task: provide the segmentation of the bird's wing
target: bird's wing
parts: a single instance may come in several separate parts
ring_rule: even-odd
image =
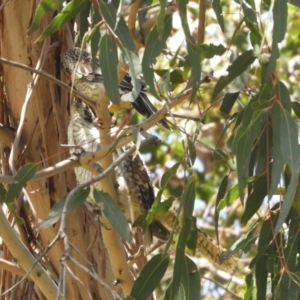
[[[152,115],[157,112],[157,110],[153,104],[152,104],[147,95],[145,91],[145,84],[142,80],[138,80],[141,85],[141,90],[136,98],[132,103],[132,105],[137,112],[138,112],[147,118],[148,118]],[[124,95],[124,94],[132,92],[133,88],[133,86],[131,82],[132,78],[129,74],[126,74],[119,86],[120,90],[120,93]],[[162,120],[158,122],[167,129],[170,130],[170,128],[165,120]]]

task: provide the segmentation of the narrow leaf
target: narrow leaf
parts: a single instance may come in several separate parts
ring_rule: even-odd
[[[283,161],[290,166],[292,175],[282,207],[275,229],[275,233],[278,233],[289,212],[294,199],[296,193],[298,180],[299,170],[299,156],[298,133],[297,126],[295,122],[291,116],[287,111],[283,110],[281,113],[281,122],[280,126],[281,142],[281,148],[283,157]]]
[[[171,178],[171,177],[175,175],[177,171],[179,166],[180,166],[180,163],[175,163],[171,168],[164,173],[161,179],[160,184],[161,189],[164,189],[168,183]]]
[[[57,202],[55,204],[51,209],[49,213],[41,223],[40,226],[40,230],[47,228],[51,226],[60,220],[63,208],[64,208],[65,203],[67,195],[66,195]],[[89,195],[90,191],[90,187],[82,190],[74,196],[74,197],[70,202],[68,208],[68,212],[69,212],[75,209],[84,203],[84,202]]]
[[[265,81],[271,81],[271,74],[276,68],[276,61],[280,55],[279,51],[278,44],[284,40],[285,35],[287,27],[287,17],[288,13],[287,2],[286,0],[276,0],[274,1],[273,12],[273,20],[272,43],[272,51],[269,60],[268,65],[265,76]]]
[[[224,32],[225,31],[224,20],[222,9],[221,1],[219,0],[214,0],[212,3],[212,7],[216,16],[218,22],[222,31]]]
[[[39,37],[36,41],[37,42],[41,42],[59,29],[65,24],[72,19],[84,9],[87,3],[87,0],[73,0],[65,6],[63,10],[55,17]]]
[[[252,50],[248,50],[238,57],[232,64],[232,65],[227,68],[228,74],[227,76],[222,76],[218,81],[215,87],[212,95],[212,99],[215,99],[224,88],[232,81],[240,75],[254,62],[256,58]]]
[[[281,109],[280,105],[276,102],[273,106],[271,110],[271,115],[273,130],[273,135],[272,156],[273,160],[271,172],[271,183],[268,195],[269,200],[273,196],[276,191],[281,178],[282,172],[284,168],[284,164],[281,147],[281,132],[280,128],[281,120]]]
[[[154,85],[154,75],[153,66],[156,62],[156,57],[160,55],[161,52],[172,29],[172,15],[166,15],[164,21],[164,28],[165,26],[164,34],[158,38],[157,31],[157,25],[152,29],[147,39],[145,47],[145,51],[143,56],[142,65],[143,73],[145,82],[149,87],[151,94],[157,98],[159,98]]]
[[[226,175],[222,180],[220,184],[220,185],[217,196],[216,203],[216,207],[218,208],[218,206],[220,202],[223,198],[225,195],[227,187],[228,181],[228,175]],[[219,244],[219,234],[218,230],[219,226],[218,227],[219,215],[219,209],[216,209],[215,210],[214,220],[215,222],[215,228],[217,241]]]
[[[29,180],[33,177],[36,172],[36,165],[34,164],[27,164],[21,168],[15,176],[13,182],[10,186],[7,192],[5,200],[6,202],[10,202],[14,200],[14,198],[18,196],[22,189]]]
[[[135,299],[143,300],[147,300],[161,281],[167,269],[169,262],[169,255],[158,254],[153,256],[144,267],[141,272],[139,276],[135,281],[131,291],[130,296]]]
[[[242,224],[246,224],[249,220],[258,210],[262,204],[264,199],[267,194],[267,186],[268,188],[267,182],[267,178],[266,174],[264,174],[256,179],[253,184],[253,188],[251,194],[249,195],[247,199],[244,213],[241,219]]]
[[[185,256],[184,252],[191,227],[192,223],[192,215],[194,206],[195,194],[195,190],[194,177],[192,176],[189,180],[185,189],[182,196],[181,201],[183,201],[182,226],[182,228],[179,234],[178,241],[176,249],[176,254],[173,275],[173,279],[171,283],[166,292],[165,299],[176,299],[176,295],[178,294],[182,273],[182,265],[184,264]]]
[[[106,218],[107,218],[111,225],[114,229],[120,236],[123,241],[130,241],[130,229],[127,221],[124,215],[112,197],[107,193],[94,189],[93,193],[95,201],[100,204],[100,203],[104,205],[103,206],[102,210]]]
[[[55,1],[51,0],[42,0],[39,4],[36,10],[35,15],[30,28],[29,28],[28,32],[31,33],[38,29],[42,18],[47,12],[53,12],[63,4],[64,0],[59,0]]]
[[[220,107],[220,111],[226,114],[229,114],[234,104],[238,98],[240,92],[235,92],[237,93],[226,93],[223,99],[222,103]]]
[[[185,299],[198,299],[200,294],[200,273],[197,266],[188,256],[184,256],[184,263],[182,266],[182,273],[181,284],[183,288],[185,297]]]
[[[109,35],[107,33],[102,36],[100,43],[100,53],[99,60],[103,77],[103,81],[107,94],[112,102],[118,106],[120,101],[119,96],[118,77],[117,72],[118,59],[116,49]]]

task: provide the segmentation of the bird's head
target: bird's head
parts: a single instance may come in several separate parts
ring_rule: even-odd
[[[85,64],[91,63],[92,59],[91,55],[86,51],[78,47],[76,47],[66,51],[64,55],[62,56],[61,61],[61,67],[64,72],[67,76],[71,76],[75,69],[75,68],[78,63]]]

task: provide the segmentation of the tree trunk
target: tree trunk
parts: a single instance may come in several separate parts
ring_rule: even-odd
[[[21,136],[21,142],[18,148],[19,157],[15,159],[16,170],[19,170],[21,166],[30,162],[37,165],[38,170],[51,166],[69,156],[68,148],[60,146],[67,142],[68,110],[68,94],[44,78],[40,77],[36,85],[32,86],[33,73],[9,65],[3,64],[2,77],[5,81],[5,88],[6,94],[1,102],[3,114],[0,121],[17,129],[20,123],[21,114],[25,112],[25,121]],[[60,77],[59,60],[60,44],[64,45],[68,35],[66,30],[49,38],[43,43],[33,43],[41,31],[28,36],[26,31],[30,25],[38,1],[30,1],[16,0],[7,2],[1,13],[1,57],[36,68],[38,63],[42,63],[41,70],[54,76]],[[38,223],[47,216],[51,206],[75,186],[75,178],[72,170],[58,174],[48,179],[34,182],[29,182],[26,186],[25,196],[30,206],[30,212],[31,226],[41,247],[35,246],[23,238],[23,243],[38,255],[55,238],[59,225],[39,231]],[[114,280],[100,234],[99,225],[93,221],[93,215],[83,206],[69,213],[67,232],[70,241],[82,255],[88,258],[97,274],[111,286]],[[67,299],[111,299],[111,292],[104,288],[79,267],[68,261],[68,265],[74,276],[69,271],[66,276],[67,294]],[[60,270],[60,261],[64,254],[64,244],[59,240],[46,255],[54,271],[54,278],[58,278]],[[70,254],[81,264],[91,270],[90,265],[73,249]],[[22,111],[26,95],[32,87],[33,91],[26,111]],[[27,232],[25,226],[19,226],[21,231]],[[44,29],[47,25],[44,20],[40,29]],[[23,202],[20,206],[24,207],[27,204]],[[20,233],[20,237],[26,237]]]

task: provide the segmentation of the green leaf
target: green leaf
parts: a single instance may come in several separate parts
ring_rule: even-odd
[[[169,255],[157,254],[150,259],[144,267],[138,277],[135,281],[131,291],[130,296],[136,299],[143,300],[147,300],[161,281],[167,269],[169,262]]]
[[[239,191],[241,200],[243,203],[244,193],[244,189],[247,182],[247,179],[249,175],[249,165],[253,144],[258,137],[261,131],[261,127],[266,120],[267,114],[264,110],[259,110],[254,112],[253,117],[250,123],[247,127],[243,126],[243,125],[239,127],[239,133],[235,134],[240,138],[234,141],[236,151],[237,159],[236,157],[239,185]]]
[[[272,42],[272,51],[270,56],[268,65],[265,76],[265,81],[270,83],[271,79],[271,74],[276,68],[276,61],[280,54],[279,51],[278,44],[284,40],[285,35],[287,27],[287,13],[288,15],[287,1],[285,0],[276,0],[275,2],[274,0],[273,13],[273,21]]]
[[[72,19],[83,10],[86,6],[88,1],[86,0],[73,0],[65,6],[61,12],[55,17],[43,32],[36,41],[37,42],[41,42],[59,29],[65,24]]]
[[[119,97],[118,76],[117,71],[118,59],[116,49],[109,35],[107,33],[102,36],[100,43],[100,53],[99,60],[103,77],[103,81],[107,94],[112,102],[118,106],[120,101]]]
[[[192,215],[194,206],[195,194],[195,189],[194,178],[195,177],[191,176],[183,193],[181,200],[183,203],[182,224],[182,228],[179,234],[178,241],[176,248],[175,265],[174,263],[173,279],[171,283],[166,292],[165,299],[176,299],[176,295],[178,295],[179,288],[182,277],[182,266],[185,262],[185,249],[190,231],[192,223]]]
[[[200,293],[200,273],[198,270],[197,266],[193,261],[192,259],[185,255],[184,258],[184,262],[182,266],[182,270],[181,285],[182,286],[184,291],[185,299],[199,299]]]
[[[5,200],[5,202],[11,202],[15,199],[14,198],[18,196],[22,189],[29,180],[35,175],[36,171],[36,165],[34,164],[27,164],[21,168],[15,176],[13,182],[8,189]]]
[[[238,98],[240,93],[241,92],[238,92],[234,93],[226,93],[223,99],[222,103],[220,107],[220,111],[226,114],[229,114],[234,104]]]
[[[164,215],[171,207],[175,199],[173,198],[175,197],[171,197],[159,203],[158,209],[155,212],[156,215]]]
[[[219,239],[218,228],[219,228],[218,224],[219,218],[219,206],[220,201],[224,198],[226,191],[228,183],[228,175],[226,175],[222,180],[220,184],[220,185],[217,196],[216,203],[216,208],[218,208],[218,209],[215,209],[214,222],[215,220],[215,228],[217,241],[219,244]]]
[[[300,118],[300,103],[295,101],[294,100],[291,104],[293,110],[297,117]]]
[[[171,168],[164,173],[161,179],[160,184],[161,189],[164,189],[167,185],[172,176],[176,176],[175,175],[181,163],[175,163]]]
[[[185,1],[179,1],[178,0],[177,5],[179,11],[179,15],[181,20],[181,23],[185,36],[186,43],[188,55],[189,59],[188,58],[189,65],[191,68],[191,74],[190,81],[192,84],[192,88],[191,99],[193,99],[196,94],[197,91],[200,84],[201,71],[200,56],[201,51],[196,42],[194,38],[190,32],[187,15],[187,2]]]
[[[223,45],[219,44],[220,45],[208,44],[200,44],[202,45],[197,45],[201,55],[201,60],[206,59],[210,59],[214,57],[215,56],[219,56],[223,55],[226,51],[226,49]]]
[[[275,92],[276,98],[282,105],[285,110],[289,113],[291,113],[291,101],[290,94],[287,88],[283,82],[279,81],[275,86]]]
[[[81,11],[79,16],[80,20],[79,25],[79,32],[81,42],[84,38],[84,35],[88,32],[89,28],[89,17],[91,5],[91,2],[89,1],[87,1],[86,5],[83,7]]]
[[[129,72],[131,76],[131,82],[133,86],[133,89],[129,96],[125,96],[128,97],[129,101],[131,102],[135,101],[138,97],[141,91],[141,84],[139,80],[138,81],[138,77],[142,71],[138,56],[136,54],[121,46],[120,46],[122,57],[123,62],[129,65]]]
[[[100,204],[100,203],[103,204],[102,210],[106,218],[107,218],[111,225],[114,229],[120,236],[123,241],[130,241],[131,238],[130,233],[130,229],[127,221],[124,215],[112,197],[107,193],[94,189],[93,193],[95,201]]]
[[[223,199],[220,199],[220,200],[217,206],[217,210],[219,211],[221,210],[233,202],[237,199],[238,199],[239,195],[239,184],[236,184],[228,190]]]
[[[247,287],[247,288],[246,292],[244,296],[244,300],[251,300],[255,298],[253,298],[254,294],[254,290],[253,275],[254,274],[250,273],[246,275],[245,279]]]
[[[221,91],[223,91],[226,86],[245,71],[246,71],[249,66],[254,62],[256,58],[252,50],[248,50],[238,57],[232,64],[232,65],[227,68],[228,74],[227,76],[222,76],[218,81],[215,87],[212,95],[212,99],[214,99],[218,96]]]
[[[221,29],[223,32],[225,31],[224,20],[222,8],[221,1],[219,0],[214,0],[212,3],[212,7],[216,16],[218,23],[219,24]]]
[[[64,0],[55,0],[57,1],[49,0],[42,0],[39,4],[36,10],[35,15],[30,28],[29,28],[28,32],[31,33],[35,31],[39,28],[40,22],[43,16],[48,12],[52,12],[59,8],[62,4],[63,4]]]
[[[145,82],[149,87],[149,89],[152,95],[159,99],[159,97],[156,91],[154,83],[154,75],[153,66],[156,62],[156,57],[160,55],[161,52],[172,29],[172,15],[166,15],[164,21],[164,34],[158,38],[157,29],[157,25],[152,29],[147,39],[145,47],[145,51],[143,56],[142,65],[143,73]]]
[[[109,4],[104,1],[101,1],[100,4],[101,13],[102,13],[104,19],[110,28],[111,29],[115,29],[117,17],[117,10],[111,3]]]
[[[297,126],[295,122],[289,113],[285,110],[281,110],[280,137],[282,154],[283,158],[283,162],[289,165],[291,170],[291,178],[280,213],[275,229],[275,233],[278,233],[289,212],[292,205],[297,188],[299,171],[299,156],[298,133]]]
[[[269,190],[268,197],[270,200],[276,191],[281,178],[281,175],[284,168],[284,164],[281,147],[281,132],[280,128],[281,120],[281,109],[280,104],[276,102],[272,107],[271,111],[271,115],[273,130],[273,135],[272,156],[273,160],[271,172],[271,182]]]
[[[128,28],[126,23],[121,15],[117,21],[115,32],[119,38],[122,44],[123,45],[118,45],[122,48],[123,47],[125,47],[127,51],[130,51],[134,53],[136,52],[136,47]]]
[[[249,220],[258,210],[263,202],[264,199],[267,194],[267,186],[268,188],[267,177],[265,173],[263,175],[258,177],[254,182],[253,184],[253,188],[251,194],[249,195],[247,199],[244,213],[241,219],[241,222],[245,225]]]
[[[65,203],[67,195],[65,195],[65,196],[55,203],[53,207],[51,209],[49,213],[41,223],[40,226],[40,230],[47,228],[51,226],[60,220],[61,216]],[[75,209],[84,203],[84,202],[89,195],[90,191],[90,187],[82,190],[74,196],[74,197],[69,203],[67,211],[69,212]]]
[[[257,22],[250,21],[247,17],[244,20],[247,26],[250,30],[251,31],[250,36],[251,43],[254,48],[255,46],[256,45],[260,45],[262,41],[262,37],[259,31],[259,28]]]

